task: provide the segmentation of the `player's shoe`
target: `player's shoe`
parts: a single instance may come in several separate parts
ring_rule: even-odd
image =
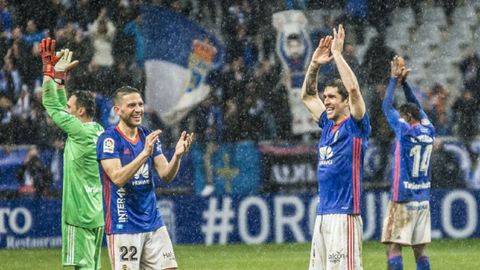
[[[203,197],[207,197],[211,195],[214,191],[214,189],[213,185],[205,185],[205,186],[200,195]]]

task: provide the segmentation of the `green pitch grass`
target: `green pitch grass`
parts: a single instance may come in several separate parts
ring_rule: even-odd
[[[212,246],[190,245],[178,245],[174,247],[179,265],[179,269],[194,270],[256,270],[271,270],[308,269],[308,263],[310,248],[310,244],[289,244],[241,245]],[[429,247],[429,254],[431,258],[432,269],[439,270],[446,270],[457,269],[468,270],[480,269],[479,251],[480,247],[480,239],[470,239],[466,240],[436,240]],[[48,249],[46,250],[0,250],[0,270],[20,270],[28,269],[43,270],[62,269],[60,265],[60,249]],[[368,241],[363,244],[363,264],[365,270],[377,270],[386,269],[384,246],[378,242]],[[416,269],[411,249],[404,249],[404,269]],[[102,255],[102,269],[106,270],[110,269],[107,252],[104,248]]]

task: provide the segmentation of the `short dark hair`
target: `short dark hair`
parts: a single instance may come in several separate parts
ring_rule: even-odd
[[[94,95],[92,92],[85,90],[76,90],[69,93],[69,97],[74,96],[77,98],[76,103],[77,103],[77,107],[84,107],[86,112],[86,116],[94,118],[96,111],[96,104]]]
[[[408,103],[403,104],[399,107],[399,111],[401,114],[405,114],[408,115],[416,121],[421,121],[420,110],[418,107],[415,103],[408,102]]]
[[[125,94],[126,95],[133,93],[137,93],[141,96],[141,92],[136,88],[129,86],[123,86],[119,88],[114,92],[113,97],[115,104],[119,104],[121,100],[121,96],[122,98]]]
[[[335,79],[331,79],[326,82],[325,84],[325,88],[328,87],[333,87],[338,89],[338,93],[342,96],[342,101],[349,97],[349,93],[340,79],[336,78]]]

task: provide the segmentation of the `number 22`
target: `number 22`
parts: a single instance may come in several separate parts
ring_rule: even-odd
[[[138,259],[136,256],[137,252],[137,248],[134,246],[126,247],[128,246],[121,246],[120,249],[121,255],[120,255],[122,260],[125,261],[137,261]],[[130,253],[130,254],[127,253],[131,252]]]

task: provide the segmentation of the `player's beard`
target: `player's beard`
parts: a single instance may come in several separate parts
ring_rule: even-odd
[[[130,115],[126,116],[120,116],[122,120],[128,127],[132,128],[136,128],[141,125],[141,123],[143,119],[143,112],[139,114],[132,112]],[[134,115],[138,115],[139,116],[139,120],[134,119]]]

